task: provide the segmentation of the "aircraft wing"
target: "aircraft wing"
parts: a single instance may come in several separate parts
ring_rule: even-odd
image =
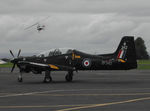
[[[22,65],[27,65],[33,67],[45,68],[49,68],[53,70],[73,70],[73,71],[76,69],[72,68],[74,67],[61,65],[53,64],[48,64],[40,63],[32,62],[24,61],[20,61],[19,64]]]

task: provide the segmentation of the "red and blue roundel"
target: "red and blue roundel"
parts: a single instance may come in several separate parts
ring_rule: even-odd
[[[85,67],[90,67],[91,65],[91,60],[87,58],[83,60],[82,65]]]

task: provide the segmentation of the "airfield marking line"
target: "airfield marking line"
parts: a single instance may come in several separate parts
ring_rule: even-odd
[[[64,91],[66,90],[52,90],[50,91],[46,91],[36,92],[22,93],[16,93],[15,95],[15,93],[1,96],[0,97],[12,97],[21,96],[25,96],[37,94],[46,93],[59,92]]]
[[[1,94],[13,94],[11,93],[0,93]]]
[[[111,94],[36,94],[33,96],[131,96],[129,95],[133,96],[136,95],[134,96],[141,95],[150,95],[150,93],[123,93],[125,94],[121,93],[123,94],[119,93],[121,94],[117,93],[116,94],[114,93],[115,94],[109,93]]]
[[[71,89],[69,90],[55,90],[43,91],[39,92],[41,91],[37,92],[33,92],[21,93],[14,93],[5,95],[1,95],[0,98],[7,97],[13,97],[22,96],[26,96],[38,94],[50,93],[63,92],[70,92],[77,91],[75,92],[84,91],[92,91],[96,90],[94,91],[98,90],[96,91],[107,90],[113,90],[111,89]],[[138,88],[129,88],[127,89],[115,89],[115,91],[118,90],[134,90],[141,89],[139,90],[146,89],[150,89],[150,88],[140,88],[142,89]]]
[[[49,108],[52,107],[50,108],[65,107],[75,107],[73,108],[69,108],[58,110],[56,111],[68,111],[80,109],[84,109],[91,108],[100,107],[112,105],[118,104],[129,103],[140,101],[146,100],[150,100],[150,97],[146,97],[144,98],[140,98],[127,100],[123,101],[115,102],[106,103],[98,104],[84,104],[70,105],[45,105],[31,106],[0,106],[0,109],[9,109],[24,108]]]
[[[128,100],[116,102],[105,103],[101,104],[94,104],[81,106],[77,107],[79,106],[76,107],[63,109],[57,110],[58,111],[68,111],[75,110],[84,109],[91,108],[100,107],[114,105],[119,104],[130,103],[139,101],[150,100],[150,97],[146,97],[144,98],[130,99]]]
[[[0,106],[0,109],[10,109],[23,108],[50,108],[51,106],[51,108],[64,107],[73,107],[78,106],[89,105],[87,104],[81,104],[83,105],[78,104],[76,105],[44,105],[30,106]]]
[[[103,80],[108,79],[112,80],[112,78],[89,78],[85,80]],[[140,79],[142,78],[136,79],[138,78],[134,79],[135,80],[150,80],[150,78],[144,78]],[[119,80],[119,78],[115,78],[115,80]],[[131,78],[130,80],[132,80]]]
[[[103,77],[105,78],[101,77],[103,78],[88,78],[85,80],[112,80],[112,78],[108,77]],[[150,80],[150,78],[144,78],[140,79],[142,78],[137,79],[139,78],[133,80]],[[119,78],[114,78],[117,80],[119,80]],[[132,80],[131,78],[130,80]]]
[[[114,93],[106,94],[101,94],[103,93],[99,94],[101,93],[97,94],[99,93],[95,94],[80,94],[82,93],[78,94],[50,94],[44,93],[46,94],[42,93],[34,93],[36,94],[28,93],[17,94],[13,93],[11,94],[7,93],[9,94],[6,93],[6,95],[0,95],[0,97],[7,97],[22,96],[27,96],[31,95],[36,96],[55,96],[55,97],[59,96],[57,97],[62,96],[131,96],[129,95],[133,96],[136,95],[134,96],[139,95],[150,95],[150,93],[122,93],[118,94],[120,93],[116,93],[112,94]],[[4,92],[3,94],[5,94]]]

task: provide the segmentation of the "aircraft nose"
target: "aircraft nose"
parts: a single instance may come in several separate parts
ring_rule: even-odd
[[[13,59],[9,62],[13,63],[17,63],[18,60],[17,59]]]
[[[14,63],[14,59],[13,59],[9,61],[12,63]]]

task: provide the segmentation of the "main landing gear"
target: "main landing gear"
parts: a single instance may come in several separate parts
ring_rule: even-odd
[[[68,71],[68,73],[65,77],[65,78],[67,82],[71,82],[73,79],[73,71]]]
[[[44,83],[48,83],[52,82],[52,77],[50,75],[51,71],[47,70],[46,72],[45,70],[45,76],[43,81]]]
[[[46,72],[45,70],[45,76],[43,81],[44,83],[48,83],[52,82],[51,71],[47,70]],[[68,71],[68,73],[65,77],[65,78],[67,82],[71,82],[73,79],[73,71]],[[18,82],[23,82],[22,74],[23,72],[21,69],[18,77]]]

